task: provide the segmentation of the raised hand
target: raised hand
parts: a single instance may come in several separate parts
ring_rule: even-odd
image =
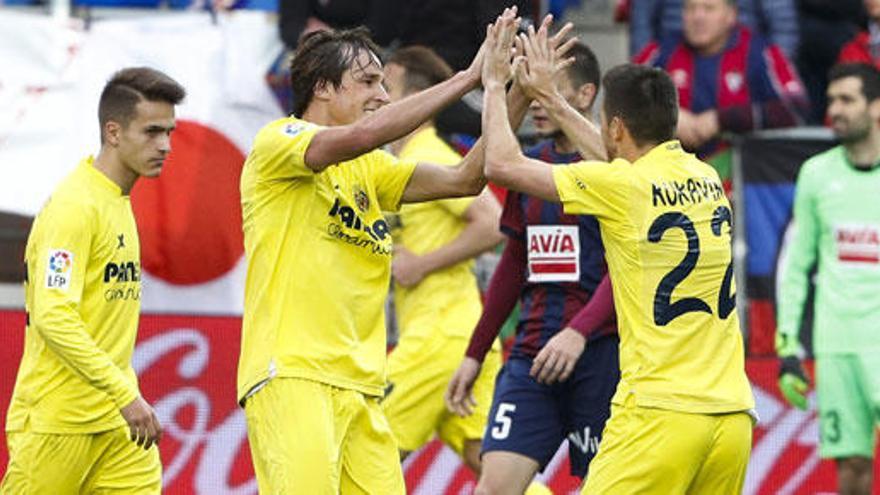
[[[484,44],[485,51],[482,69],[482,79],[484,86],[495,84],[505,85],[513,76],[513,69],[511,58],[513,43],[520,20],[516,15],[516,7],[506,8],[493,24],[487,27],[487,35]]]
[[[565,54],[578,39],[574,37],[567,37],[574,25],[568,23],[553,36],[549,36],[549,30],[552,23],[552,16],[547,14],[536,32],[530,25],[527,33],[521,33],[516,40],[517,50],[525,53],[525,63],[517,63],[516,80],[528,96],[534,99],[552,94],[556,91],[555,80],[558,73],[564,70],[575,61],[573,57],[565,57]]]

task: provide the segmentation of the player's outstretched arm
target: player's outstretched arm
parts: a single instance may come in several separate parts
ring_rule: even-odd
[[[482,46],[470,66],[452,77],[429,88],[378,109],[369,115],[351,124],[323,129],[314,136],[305,153],[304,162],[313,172],[319,172],[331,165],[354,158],[407,135],[438,112],[471,90],[479,86],[482,62],[485,50]],[[505,9],[503,16],[515,17],[516,9]],[[364,80],[365,84],[380,84],[379,80]]]
[[[810,161],[801,168],[797,183],[793,208],[794,227],[792,240],[788,244],[788,249],[780,276],[777,319],[776,350],[780,360],[779,387],[788,402],[801,409],[806,409],[807,405],[806,393],[809,387],[809,381],[800,362],[806,354],[799,340],[800,324],[806,304],[810,273],[817,259],[818,247],[817,241],[821,228],[815,214],[815,192],[822,187],[811,172]]]
[[[499,221],[501,214],[501,207],[491,190],[485,189],[463,212],[462,217],[466,224],[464,228],[455,239],[435,250],[418,256],[401,246],[395,245],[392,263],[392,274],[397,283],[405,287],[415,286],[432,273],[447,268],[474,257],[493,248],[503,240],[503,235],[499,230]]]
[[[425,163],[418,164],[403,195],[403,202],[414,202],[451,197],[476,195],[486,186],[486,179],[484,172],[485,150],[485,140],[481,137],[457,166],[449,167]],[[486,53],[489,49],[489,45],[506,47],[506,57],[508,58],[519,20],[514,16],[515,10],[511,9],[502,14],[495,23],[487,28],[487,37],[481,49]],[[507,95],[507,109],[506,118],[513,128],[518,128],[527,112],[529,100],[519,87],[515,85]]]
[[[610,279],[606,274],[590,298],[589,302],[581,308],[564,329],[556,334],[548,341],[535,358],[530,373],[540,383],[551,384],[567,380],[573,371],[586,346],[588,338],[610,320],[614,314],[613,296]]]
[[[517,65],[516,80],[530,98],[535,100],[545,108],[551,118],[575,146],[583,158],[589,160],[607,160],[607,154],[602,142],[600,130],[589,120],[569,104],[556,88],[554,77],[558,72],[567,68],[574,60],[563,56],[577,39],[572,38],[562,43],[571,28],[569,23],[554,36],[549,36],[549,22],[547,18],[537,31],[530,27],[527,34],[521,33],[515,42],[525,54],[528,63]]]
[[[523,154],[507,119],[507,107],[504,86],[506,81],[502,78],[484,74],[484,107],[482,124],[483,138],[486,143],[485,174],[488,179],[504,187],[529,194],[549,201],[560,202],[559,196],[554,182],[550,165],[541,161],[527,158]]]

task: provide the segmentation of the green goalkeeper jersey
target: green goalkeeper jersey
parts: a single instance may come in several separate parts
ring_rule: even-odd
[[[859,170],[850,161],[841,145],[811,158],[805,162],[798,177],[794,203],[794,232],[780,273],[777,297],[778,313],[778,331],[788,339],[797,339],[808,291],[808,279],[812,265],[817,267],[813,329],[814,333],[813,344],[815,355],[879,351],[880,347],[880,167]]]

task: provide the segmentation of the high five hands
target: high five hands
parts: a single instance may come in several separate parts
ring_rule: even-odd
[[[477,58],[482,58],[482,82],[485,87],[496,85],[506,85],[512,78],[530,98],[535,99],[552,94],[556,91],[555,76],[574,62],[574,57],[565,57],[565,53],[577,42],[577,37],[568,37],[574,25],[567,23],[555,35],[549,35],[553,19],[552,15],[546,15],[537,30],[531,25],[525,32],[517,34],[521,19],[516,16],[516,6],[505,10],[487,29],[486,39]]]

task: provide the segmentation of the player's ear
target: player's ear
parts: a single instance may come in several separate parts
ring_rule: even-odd
[[[618,116],[614,116],[609,123],[609,132],[610,136],[614,142],[620,142],[623,138],[626,131],[624,121]]]
[[[596,96],[598,89],[596,85],[591,83],[586,83],[577,88],[576,94],[576,101],[578,109],[586,110],[591,108]]]
[[[121,124],[113,120],[108,120],[105,124],[103,129],[104,137],[104,142],[113,147],[115,147],[119,145],[120,138],[123,128]]]
[[[876,124],[880,123],[880,98],[876,98],[868,103],[868,111],[872,121]]]

